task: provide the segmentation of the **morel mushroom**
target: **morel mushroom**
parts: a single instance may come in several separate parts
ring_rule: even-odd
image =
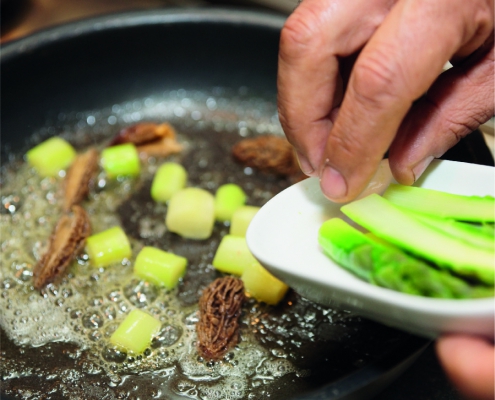
[[[78,205],[74,205],[69,213],[65,213],[58,222],[51,236],[48,248],[36,265],[33,272],[34,280],[34,288],[40,289],[52,282],[64,272],[77,254],[81,251],[84,246],[86,238],[90,235],[91,231],[89,218],[85,210]]]
[[[67,174],[65,181],[64,206],[64,211],[69,211],[73,205],[79,204],[88,194],[91,181],[97,171],[98,161],[98,152],[94,149],[90,149],[82,154],[78,155],[72,164]]]
[[[122,129],[116,137],[111,141],[110,146],[126,143],[133,143],[137,148],[139,153],[148,156],[166,156],[182,151],[182,146],[177,142],[175,130],[170,124],[166,123],[161,124],[146,122],[142,122]]]
[[[198,348],[200,355],[208,359],[219,359],[233,346],[238,342],[239,334],[239,320],[242,304],[245,298],[243,282],[238,278],[227,276],[228,277],[219,278],[214,281],[204,290],[199,302],[199,307],[200,319],[196,327],[199,341]]]

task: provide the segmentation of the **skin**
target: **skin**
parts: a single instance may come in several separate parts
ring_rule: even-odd
[[[385,152],[389,149],[389,163],[393,175],[399,183],[410,185],[419,178],[433,158],[439,157],[460,140],[494,115],[494,2],[489,0],[304,0],[289,17],[281,33],[278,80],[278,97],[280,121],[288,139],[295,148],[301,168],[307,175],[319,177],[323,193],[332,201],[347,202],[359,196],[375,173]],[[454,335],[439,338],[436,351],[445,370],[463,393],[472,398],[494,398],[494,343],[475,337]],[[443,67],[449,59],[454,67],[442,73]]]
[[[494,399],[494,348],[492,344],[481,338],[459,335],[448,335],[439,339],[436,344],[437,353],[446,373],[457,386],[461,393],[469,399]]]
[[[295,148],[303,171],[308,175],[320,177],[323,193],[332,201],[343,202],[356,198],[369,182],[385,152],[390,147],[389,157],[392,174],[401,184],[413,184],[434,157],[438,157],[494,114],[493,45],[494,6],[491,0],[337,0],[304,0],[288,19],[281,33],[278,82],[280,120],[288,139]],[[442,67],[451,59],[455,67],[441,75]]]

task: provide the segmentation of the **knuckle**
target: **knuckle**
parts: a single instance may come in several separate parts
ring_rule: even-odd
[[[371,53],[356,62],[352,74],[351,86],[357,98],[361,103],[370,105],[374,108],[382,108],[394,101],[401,95],[408,95],[408,90],[404,86],[404,78],[400,66],[391,59],[390,54],[394,54],[393,51],[378,50]]]
[[[301,57],[309,50],[312,48],[316,37],[315,32],[318,25],[318,16],[310,9],[306,9],[299,12],[294,12],[286,21],[281,31],[280,42],[280,57],[288,60]]]

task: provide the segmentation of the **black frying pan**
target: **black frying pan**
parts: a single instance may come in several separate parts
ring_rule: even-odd
[[[278,41],[284,17],[272,14],[222,9],[199,9],[195,10],[159,10],[100,17],[54,28],[3,46],[1,63],[2,83],[2,116],[1,121],[2,143],[2,165],[15,155],[23,154],[33,132],[56,124],[58,114],[103,108],[130,100],[173,89],[248,88],[253,95],[275,102]],[[272,389],[272,398],[325,399],[370,398],[391,382],[410,365],[428,344],[426,340],[358,318],[350,322],[348,339],[336,344],[326,342],[324,338],[305,349],[306,364],[312,368],[312,374],[295,385]],[[2,332],[2,358],[32,360],[33,367],[48,363],[64,368],[73,368],[69,361],[61,362],[56,353],[74,351],[70,344],[51,344],[43,350],[16,347]],[[479,133],[474,133],[447,154],[450,159],[493,165],[493,160]],[[2,370],[3,388],[28,385],[27,381],[17,380]],[[344,361],[345,367],[336,368],[335,357]],[[43,384],[28,376],[29,384]],[[50,133],[58,134],[56,126]]]

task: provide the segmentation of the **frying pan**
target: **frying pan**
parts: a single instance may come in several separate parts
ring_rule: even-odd
[[[276,100],[276,77],[279,34],[286,17],[262,12],[220,8],[204,8],[192,10],[174,9],[136,12],[105,16],[59,26],[3,46],[1,62],[2,80],[2,116],[1,121],[2,143],[2,166],[26,151],[31,133],[44,129],[52,135],[60,133],[56,127],[57,116],[87,110],[103,109],[128,101],[171,90],[211,90],[218,87],[236,90],[247,87],[249,93],[274,104]],[[349,323],[347,336],[338,345],[325,343],[324,338],[303,350],[313,372],[295,385],[273,388],[272,399],[315,399],[370,398],[392,382],[418,357],[429,343],[425,340],[357,317]],[[53,343],[37,349],[24,348],[14,345],[2,331],[2,358],[10,360],[21,359],[35,368],[42,364],[54,365],[54,372],[73,367],[69,361],[63,362],[56,355],[76,351],[70,343]],[[493,159],[478,132],[469,136],[445,156],[451,159],[493,165]],[[8,377],[8,371],[2,371],[2,391],[6,387],[43,384],[34,377],[20,378]],[[103,385],[107,382],[104,377],[98,377]],[[274,309],[275,314],[284,310]],[[2,398],[10,397],[2,393]]]

